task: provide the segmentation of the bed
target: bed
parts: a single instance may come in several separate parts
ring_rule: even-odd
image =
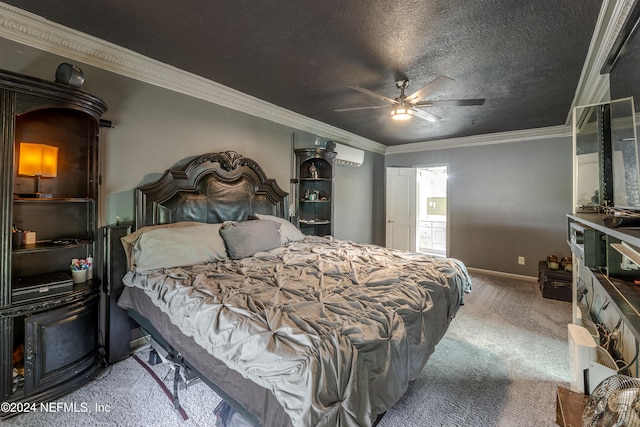
[[[409,382],[417,377],[461,305],[465,294],[471,291],[471,281],[463,263],[454,259],[432,257],[322,236],[306,236],[287,220],[287,194],[252,160],[232,151],[202,155],[175,169],[165,171],[160,180],[136,189],[136,230],[122,239],[128,262],[124,291],[118,302],[157,342],[177,353],[188,367],[255,426],[370,426],[406,392]]]

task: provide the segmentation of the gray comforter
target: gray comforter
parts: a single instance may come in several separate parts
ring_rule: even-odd
[[[305,240],[239,260],[154,271],[143,274],[129,272],[125,277],[125,285],[141,288],[184,334],[190,336],[208,352],[245,377],[272,391],[291,419],[294,426],[369,426],[404,394],[410,381],[418,375],[457,311],[464,293],[471,290],[470,278],[463,264],[457,260],[437,258],[329,238],[307,237]]]

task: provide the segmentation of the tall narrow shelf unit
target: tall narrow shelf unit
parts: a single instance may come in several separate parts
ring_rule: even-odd
[[[75,284],[70,282],[70,263],[73,258],[87,258],[96,252],[98,179],[98,143],[99,121],[107,106],[103,101],[79,89],[0,70],[0,115],[2,122],[2,135],[0,141],[0,205],[2,209],[0,228],[0,395],[0,401],[14,403],[50,401],[73,390],[93,376],[99,367],[99,282],[98,278]],[[57,175],[51,178],[41,178],[39,190],[48,197],[33,197],[35,177],[18,175],[21,142],[37,143],[57,147]],[[12,232],[14,228],[35,232],[35,242],[25,244]],[[0,418],[11,416],[15,411],[6,412],[4,405]]]
[[[296,201],[297,224],[303,233],[310,235],[333,235],[334,189],[335,158],[337,152],[319,148],[294,149],[296,160],[296,170],[297,176],[294,180],[297,184],[297,189],[295,197]]]

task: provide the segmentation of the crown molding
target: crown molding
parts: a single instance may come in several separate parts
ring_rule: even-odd
[[[571,123],[571,116],[574,107],[607,101],[609,100],[609,74],[601,74],[600,71],[607,60],[608,56],[634,5],[636,0],[605,0],[602,5],[594,31],[588,52],[570,110],[567,117],[567,124]]]
[[[387,150],[384,145],[261,100],[212,81],[160,62],[119,46],[48,20],[39,16],[0,2],[0,36],[13,41],[147,83],[203,100],[296,129],[337,140],[352,146],[383,154]]]
[[[139,54],[135,52],[48,20],[39,16],[0,2],[0,36],[13,41],[147,83],[210,102],[299,130],[335,140],[348,145],[381,154],[390,154],[540,139],[570,135],[571,114],[574,106],[601,102],[608,99],[609,77],[599,72],[636,0],[604,0],[577,88],[565,125],[543,128],[406,144],[390,147],[299,114]]]
[[[559,125],[550,127],[504,132],[438,140],[406,144],[388,147],[385,154],[408,153],[426,151],[464,147],[497,144],[528,141],[544,139],[568,137],[572,136],[572,130],[571,126],[565,125]]]

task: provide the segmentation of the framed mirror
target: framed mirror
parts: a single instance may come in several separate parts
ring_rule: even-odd
[[[624,209],[640,209],[640,171],[633,98],[625,98],[609,102],[575,107],[573,113],[574,171],[574,212],[596,212],[605,207],[614,207]]]
[[[612,102],[610,107],[612,156],[613,207],[627,209],[640,209],[640,170],[633,98],[627,98],[619,101]]]

